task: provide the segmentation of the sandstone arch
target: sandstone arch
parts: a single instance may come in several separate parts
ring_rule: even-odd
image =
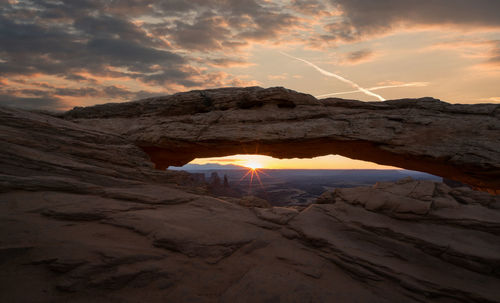
[[[352,158],[426,172],[466,183],[476,188],[495,193],[500,193],[500,104],[478,104],[474,105],[450,104],[431,98],[393,100],[382,102],[366,102],[333,98],[318,100],[312,96],[281,88],[268,88],[250,87],[195,91],[125,103],[100,105],[86,108],[76,108],[64,114],[65,118],[120,134],[132,141],[144,150],[159,169],[186,164],[194,158],[231,155],[241,153],[255,153],[281,158],[301,157],[306,158],[330,154],[337,154]]]

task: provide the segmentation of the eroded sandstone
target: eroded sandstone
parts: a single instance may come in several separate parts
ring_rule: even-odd
[[[171,165],[181,166],[196,158],[242,154],[261,154],[281,158],[305,158],[333,154],[414,170],[422,171],[460,181],[491,192],[500,192],[500,104],[450,104],[431,98],[392,100],[384,102],[364,102],[331,98],[318,100],[311,96],[282,88],[251,88],[229,88],[189,92],[126,103],[101,105],[84,108],[77,108],[63,115],[65,119],[112,132],[129,139],[148,153],[157,168],[164,169]]]
[[[43,114],[0,108],[0,302],[332,302],[500,302],[500,197],[465,187],[451,188],[442,183],[407,179],[394,183],[380,183],[372,187],[341,189],[326,193],[314,204],[304,209],[272,207],[201,194],[192,187],[197,181],[187,173],[155,170],[147,155],[131,138],[112,129],[116,118],[83,120],[76,123]],[[292,104],[279,100],[274,102],[278,109],[291,110]],[[252,98],[242,106],[251,111]],[[141,117],[145,122],[157,119]],[[101,125],[110,122],[109,128]]]

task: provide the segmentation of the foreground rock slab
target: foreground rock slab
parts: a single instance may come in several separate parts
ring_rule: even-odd
[[[393,183],[380,183],[372,187],[340,189],[326,193],[314,204],[303,210],[284,208],[247,208],[229,198],[204,196],[192,188],[189,174],[155,170],[143,151],[122,137],[110,132],[44,115],[0,108],[0,302],[354,302],[500,302],[500,202],[499,197],[465,188],[451,188],[441,183],[408,179]]]
[[[181,166],[196,158],[255,153],[269,155],[280,158],[311,157],[333,154],[409,169],[423,171],[465,183],[495,193],[500,193],[500,104],[450,104],[431,98],[392,100],[384,102],[365,102],[332,98],[319,100],[312,96],[281,88],[268,88],[250,87],[195,91],[125,103],[101,105],[71,110],[63,115],[65,119],[115,133],[127,138],[148,153],[158,168],[164,169],[171,165]]]

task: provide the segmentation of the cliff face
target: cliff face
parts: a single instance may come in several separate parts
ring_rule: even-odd
[[[190,92],[126,103],[101,105],[87,108],[78,108],[66,113],[64,118],[83,125],[87,125],[119,134],[142,148],[151,158],[157,168],[164,169],[171,165],[181,166],[198,157],[222,156],[243,153],[255,153],[269,155],[279,158],[301,157],[306,158],[330,154],[338,154],[348,157],[430,173],[466,183],[474,187],[493,192],[500,192],[500,105],[489,104],[467,105],[453,105],[430,98],[395,100],[383,102],[362,102],[353,100],[333,99],[318,100],[311,96],[282,88],[231,88]]]
[[[396,183],[380,183],[373,187],[341,189],[326,193],[314,204],[304,209],[244,207],[250,201],[209,197],[194,190],[200,179],[181,172],[156,170],[149,160],[150,155],[162,166],[174,152],[191,152],[189,158],[210,147],[222,153],[209,138],[228,136],[251,139],[248,147],[263,146],[269,151],[286,153],[300,133],[307,139],[330,124],[341,125],[339,117],[348,117],[353,129],[366,123],[381,130],[380,121],[390,122],[407,137],[392,134],[396,138],[412,138],[407,128],[412,128],[419,135],[409,147],[403,144],[377,145],[365,134],[354,131],[353,136],[372,143],[376,151],[388,150],[388,156],[404,150],[423,150],[408,158],[423,162],[434,153],[465,156],[443,162],[468,176],[473,171],[475,180],[484,180],[489,173],[494,184],[498,138],[491,138],[490,130],[498,126],[497,106],[454,106],[434,101],[408,101],[412,106],[406,112],[427,112],[430,126],[446,121],[464,120],[442,130],[441,141],[433,137],[433,133],[423,136],[423,126],[406,126],[400,120],[412,120],[399,105],[333,100],[318,101],[309,96],[279,89],[265,90],[253,88],[189,93],[168,97],[180,99],[198,95],[226,94],[228,104],[235,104],[231,92],[256,93],[246,97],[243,108],[228,106],[225,111],[218,102],[199,104],[195,101],[167,111],[161,98],[122,104],[75,110],[64,115],[65,119],[18,110],[0,108],[0,302],[7,302],[331,302],[333,297],[336,302],[500,302],[500,196],[464,188],[451,188],[444,184],[426,181],[402,180]],[[264,138],[256,142],[251,129],[271,136],[283,149],[276,149]],[[315,117],[309,107],[340,112],[334,116]],[[309,113],[309,119],[297,118],[299,106]],[[444,147],[430,145],[424,149],[424,142],[444,142]],[[189,130],[200,129],[203,124],[206,129],[188,137]],[[342,143],[351,141],[344,136],[331,137]],[[276,92],[290,94],[290,98],[276,98]],[[472,140],[461,139],[450,145],[457,134]],[[477,121],[479,127],[463,128],[473,123],[466,119]],[[310,123],[323,126],[315,129],[305,128]],[[148,147],[158,149],[160,156],[148,151]],[[240,126],[232,122],[238,114],[241,120]],[[305,148],[296,152],[306,154],[313,151]],[[276,126],[268,122],[275,113]],[[484,132],[484,137],[469,135]],[[220,116],[216,122],[207,117]],[[262,127],[256,122],[260,114]],[[477,170],[480,165],[489,169]]]

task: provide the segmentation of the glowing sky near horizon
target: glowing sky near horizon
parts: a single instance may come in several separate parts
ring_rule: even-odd
[[[236,86],[280,86],[317,96],[332,96],[371,101],[430,96],[452,103],[500,103],[500,0],[457,1],[453,0],[427,1],[401,0],[194,0],[190,1],[120,0],[45,1],[25,0],[0,0],[0,105],[29,109],[60,110],[111,102],[120,102],[196,89]],[[330,155],[328,163],[342,164]],[[310,165],[320,165],[322,160],[315,159]]]
[[[283,159],[277,159],[269,156],[257,155],[240,154],[226,157],[200,158],[191,161],[190,164],[206,164],[213,163],[226,165],[229,164],[237,165],[247,167],[255,167],[267,169],[399,169],[396,167],[381,165],[371,162],[356,160],[337,155],[330,155],[318,157],[311,159],[301,159],[297,158]]]

